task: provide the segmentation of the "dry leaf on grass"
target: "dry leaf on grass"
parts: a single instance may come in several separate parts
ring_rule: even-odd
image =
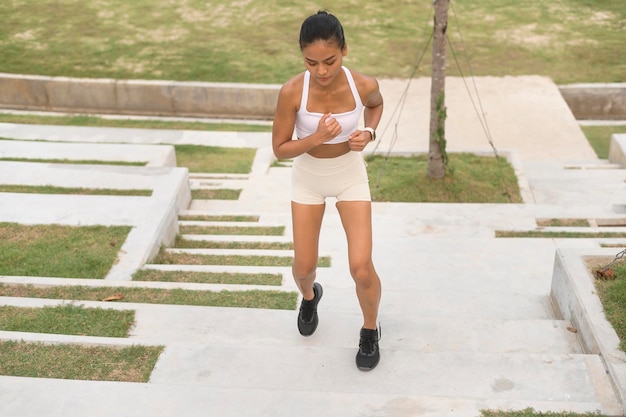
[[[615,276],[613,270],[610,268],[606,269],[602,269],[596,270],[596,276],[598,279],[607,280],[614,280]]]
[[[123,299],[123,295],[121,294],[116,294],[109,296],[101,300],[104,301],[114,301]]]

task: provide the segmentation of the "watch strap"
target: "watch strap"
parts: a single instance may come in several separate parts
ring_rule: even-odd
[[[371,136],[371,140],[374,141],[376,138],[376,133],[375,129],[374,129],[370,127],[366,127],[362,130],[370,132]]]

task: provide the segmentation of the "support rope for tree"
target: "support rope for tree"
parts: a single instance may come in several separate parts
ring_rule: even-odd
[[[410,85],[418,70],[422,60],[434,36],[432,30],[429,36],[424,35],[425,40],[423,48],[418,56],[406,86],[397,105],[393,112],[391,117],[385,126],[380,136],[381,138],[373,149],[372,154],[375,154],[380,144],[382,143],[389,125],[394,122],[394,130],[392,135],[390,144],[377,178],[374,195],[379,189],[381,180],[385,170],[389,158],[398,138],[398,123],[407,98]],[[494,144],[493,140],[478,91],[475,80],[469,60],[465,59],[472,81],[476,98],[475,102],[462,69],[460,65],[455,51],[446,32],[446,39],[451,51],[458,69],[484,133],[494,153],[500,174],[501,181],[504,189],[503,194],[506,195],[510,203],[514,202],[505,182],[498,151]],[[450,3],[453,13],[462,48],[466,49],[457,14],[454,8],[454,2],[451,0]],[[429,29],[428,22],[431,20],[434,13],[434,3],[436,0],[432,3],[425,27],[425,32]]]
[[[452,44],[448,39],[448,43],[456,64],[473,106],[477,116],[480,122],[486,137],[494,153],[496,159],[502,185],[504,189],[503,193],[507,196],[509,203],[513,202],[512,197],[504,178],[504,174],[501,167],[499,154],[494,144],[492,135],[487,122],[485,113],[476,84],[471,65],[466,55],[465,63],[466,62],[474,88],[474,92],[476,96],[477,103],[480,108],[480,112],[475,103],[463,72],[457,58],[457,56]],[[454,18],[461,43],[462,48],[466,50],[463,36],[461,32],[460,25],[458,21],[458,16],[451,0],[450,4],[453,11]],[[448,36],[446,33],[446,39]]]
[[[394,129],[388,151],[387,152],[384,158],[383,164],[379,172],[375,188],[374,195],[379,189],[381,180],[391,153],[397,141],[398,135],[398,123],[408,95],[409,88],[413,79],[414,79],[424,56],[433,38],[433,32],[429,36],[425,35],[428,28],[428,23],[426,23],[423,38],[426,38],[423,47],[417,57],[412,71],[405,88],[398,103],[395,108],[389,120],[380,134],[381,140],[377,141],[372,153],[374,155],[376,151],[381,143],[390,124],[395,120]],[[434,2],[428,15],[427,22],[431,19],[434,12]]]

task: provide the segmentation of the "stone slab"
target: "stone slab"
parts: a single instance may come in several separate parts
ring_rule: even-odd
[[[602,357],[608,374],[612,380],[617,396],[622,408],[622,413],[626,414],[626,353],[620,349],[620,339],[613,328],[606,318],[603,307],[593,283],[593,277],[585,263],[588,258],[607,259],[607,263],[615,258],[618,251],[613,248],[598,248],[596,251],[558,250],[555,262],[551,294],[562,316],[568,320],[580,330],[582,344],[586,351],[597,354]]]
[[[90,161],[132,163],[139,163],[149,167],[176,167],[176,159],[174,148],[169,145],[147,145],[113,144],[65,143],[58,143],[0,140],[0,158],[10,158],[79,161]]]

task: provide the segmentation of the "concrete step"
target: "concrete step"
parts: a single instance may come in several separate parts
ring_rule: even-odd
[[[94,160],[94,161],[142,163],[149,167],[176,167],[175,151],[173,147],[169,145],[116,144],[84,143],[63,143],[4,140],[0,143],[0,156],[7,158],[34,159],[52,159],[76,161]]]
[[[392,394],[396,396],[431,396],[452,399],[459,398],[477,400],[491,399],[525,401],[529,403],[552,401],[566,403],[570,401],[592,403],[601,409],[615,407],[615,403],[602,404],[600,393],[612,391],[600,357],[592,355],[566,354],[482,353],[444,352],[423,353],[404,349],[381,349],[383,357],[375,372],[364,375],[353,365],[357,347],[340,349],[317,345],[313,340],[309,346],[282,348],[278,356],[276,346],[245,346],[238,344],[223,347],[204,344],[190,345],[181,343],[167,347],[151,376],[150,383],[228,388],[244,390],[261,387],[285,395],[295,391],[318,392],[338,392],[350,394]]]
[[[107,417],[113,415],[130,415],[137,417],[170,416],[203,417],[207,416],[238,417],[254,415],[261,417],[310,417],[329,416],[360,417],[370,415],[402,417],[477,417],[483,409],[517,410],[529,407],[545,411],[568,411],[584,413],[600,410],[608,415],[618,415],[618,411],[610,401],[605,401],[601,398],[587,400],[588,396],[579,399],[571,397],[568,401],[519,399],[505,393],[484,398],[463,398],[459,392],[452,397],[427,396],[411,393],[407,395],[390,392],[384,389],[385,380],[371,374],[352,373],[351,390],[334,392],[329,389],[318,391],[299,390],[297,384],[288,390],[278,391],[261,386],[254,388],[230,388],[218,386],[203,386],[180,385],[173,383],[128,383],[58,380],[39,380],[34,378],[0,377],[0,414],[9,416],[32,417]],[[372,386],[368,393],[358,391],[359,387],[366,384]],[[301,380],[304,374],[299,372]]]
[[[583,202],[590,204],[602,204],[606,205],[621,204],[625,202],[623,196],[626,191],[626,170],[613,164],[605,163],[564,163],[558,164],[545,162],[533,161],[524,163],[527,172],[526,176],[536,203],[542,204],[579,205]]]
[[[283,310],[166,305],[80,301],[85,308],[102,308],[120,310],[132,310],[136,312],[136,323],[129,338],[112,338],[17,332],[0,332],[0,339],[112,345],[171,345],[184,341],[191,345],[204,345],[216,347],[240,346],[273,346],[276,350],[317,346],[336,349],[354,349],[358,343],[358,333],[362,323],[360,313],[340,313],[325,311],[321,313],[320,327],[313,336],[306,338],[301,336],[296,329],[297,310]],[[381,347],[385,350],[409,350],[424,354],[440,352],[478,353],[577,354],[583,353],[575,333],[567,321],[552,319],[530,319],[512,320],[499,318],[433,317],[408,314],[404,315],[385,315],[380,324],[382,332]],[[32,308],[62,304],[63,300],[49,300],[2,297],[3,305]]]

